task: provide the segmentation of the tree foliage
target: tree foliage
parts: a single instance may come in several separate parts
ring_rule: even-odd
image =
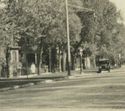
[[[32,15],[35,19],[36,20],[35,23],[37,25],[35,29],[37,33],[37,34],[42,35],[46,35],[47,41],[48,42],[52,44],[56,44],[54,43],[61,44],[65,44],[67,42],[66,33],[66,16],[65,5],[65,1],[63,0],[58,1],[56,0],[34,0],[28,1],[30,0],[25,0],[24,4],[24,10],[27,12],[32,14]],[[70,8],[69,13],[70,29],[70,33],[71,41],[77,40],[79,38],[79,34],[81,30],[81,23],[79,18],[76,14],[77,9]],[[71,0],[70,3],[75,4],[80,4],[81,2],[79,1]],[[38,35],[37,37],[39,37]]]
[[[63,49],[67,42],[66,31],[66,17],[65,0],[11,0],[7,0],[6,2],[6,6],[5,8],[0,10],[0,35],[1,33],[0,40],[1,46],[7,47],[7,45],[17,45],[17,44],[23,47],[24,45],[31,46],[37,45],[38,47],[43,44],[42,43],[41,39],[44,35],[46,38],[44,41],[45,44],[50,45],[50,44],[55,47],[58,45],[63,47]],[[81,44],[82,47],[82,44],[85,49],[88,49],[92,52],[91,55],[94,54],[94,55],[98,54],[104,56],[110,56],[115,59],[119,52],[120,53],[125,56],[125,52],[123,48],[124,44],[124,35],[125,35],[124,31],[125,27],[122,23],[118,23],[118,20],[121,19],[121,16],[115,5],[108,0],[68,0],[69,7],[69,17],[70,35],[71,45],[72,49],[77,48],[75,49],[76,51]],[[88,8],[93,10],[93,12],[82,10],[78,7]]]
[[[119,51],[124,52],[124,50],[122,49],[124,42],[123,43],[124,37],[124,35],[122,31],[120,30],[124,30],[124,26],[122,24],[118,23],[118,19],[121,19],[121,16],[119,12],[114,4],[108,0],[82,0],[83,2],[84,7],[89,8],[90,8],[94,11],[93,15],[92,13],[81,13],[79,14],[82,22],[83,26],[81,34],[81,41],[83,41],[83,45],[86,41],[89,45],[90,43],[90,49],[92,49],[91,46],[96,46],[96,50],[92,50],[92,52],[99,55],[103,57],[110,57],[114,59],[118,59],[115,57],[121,52]]]

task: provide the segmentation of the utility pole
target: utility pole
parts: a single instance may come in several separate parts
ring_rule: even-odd
[[[71,60],[70,47],[70,43],[69,30],[69,18],[68,5],[68,0],[65,0],[66,6],[66,22],[67,36],[67,47],[68,51],[67,49],[68,57],[68,76],[72,75],[71,74]]]
[[[65,0],[66,8],[66,22],[67,36],[67,46],[68,52],[67,50],[68,54],[68,76],[72,75],[71,74],[71,59],[70,46],[70,39],[69,35],[70,37],[69,30],[69,13],[68,6],[70,6],[74,8],[80,9],[86,12],[92,12],[93,14],[94,11],[92,9],[86,8],[81,7],[69,4],[68,5],[68,0]]]

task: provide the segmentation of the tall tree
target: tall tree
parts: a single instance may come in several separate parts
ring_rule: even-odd
[[[35,28],[36,36],[34,36],[38,42],[39,40],[42,35],[46,36],[46,40],[44,42],[48,43],[46,44],[51,44],[51,46],[56,47],[58,46],[64,49],[66,48],[67,41],[66,32],[66,16],[65,5],[65,1],[63,0],[59,1],[55,0],[34,0],[28,1],[30,0],[25,0],[24,5],[24,9],[27,13],[31,13],[35,20],[34,25],[35,23]],[[71,43],[75,43],[73,42],[79,40],[79,36],[81,29],[81,23],[79,18],[76,13],[78,10],[78,9],[71,7],[69,7],[69,12],[70,30],[70,37]],[[69,3],[69,4],[76,5],[81,5],[81,4],[80,0],[76,2],[75,0],[70,0]],[[41,48],[42,42],[42,41],[41,41],[40,46]],[[41,52],[40,50],[39,52]]]
[[[31,47],[35,45],[36,45],[39,53],[38,55],[39,57],[39,63],[40,65],[40,60],[43,42],[42,39],[43,35],[45,37],[46,35],[46,41],[45,39],[46,44],[52,44],[50,45],[56,47],[57,45],[63,47],[64,49],[67,43],[66,32],[66,17],[65,6],[65,2],[64,0],[60,1],[54,0],[30,0],[32,1],[26,0],[21,0],[23,1],[15,0],[7,0],[6,3],[6,8],[2,11],[1,12],[1,34],[3,34],[4,35],[0,38],[2,39],[6,39],[5,41],[6,43],[4,44],[5,46],[10,45],[20,45],[21,47],[26,46]],[[79,17],[75,13],[79,10],[78,9],[71,7],[69,7],[70,29],[70,38],[72,43],[77,40],[78,40],[80,31],[81,31],[81,23]],[[70,0],[68,4],[75,5],[81,5],[81,4],[80,0],[76,1],[74,0]]]
[[[80,13],[80,16],[84,27],[83,27],[81,35],[81,41],[85,42],[90,43],[96,46],[95,49],[97,50],[92,50],[91,45],[90,48],[92,52],[93,53],[97,52],[98,54],[104,57],[109,57],[111,56],[110,49],[118,50],[113,46],[114,42],[114,38],[117,38],[120,43],[120,38],[118,33],[121,33],[117,27],[121,24],[118,23],[118,19],[122,17],[121,16],[119,12],[114,4],[108,0],[93,0],[95,1],[89,0],[80,0],[84,2],[83,3],[84,7],[89,8],[91,8],[93,10],[93,14],[91,13]],[[119,46],[119,42],[118,44],[114,44],[117,46]],[[114,35],[114,29],[116,33]],[[117,54],[113,55],[115,56]],[[116,50],[115,52],[117,52]],[[112,57],[114,58],[116,57]]]

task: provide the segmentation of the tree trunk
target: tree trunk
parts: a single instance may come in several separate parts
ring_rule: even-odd
[[[66,53],[67,52],[63,51],[63,72],[65,72],[66,68]]]
[[[6,67],[5,65],[6,69],[5,67],[6,71],[6,75],[8,79],[10,75],[9,68],[9,50],[7,46],[6,53]]]
[[[41,50],[38,54],[38,75],[40,75],[41,65]]]
[[[61,63],[62,56],[61,58],[61,50],[59,48],[59,72],[63,71],[62,70]]]
[[[52,72],[52,65],[51,52],[51,47],[49,47],[49,72]]]
[[[82,55],[80,55],[80,74],[82,74],[83,68],[82,59]]]
[[[76,56],[72,54],[72,70],[75,70],[76,67],[75,66]]]
[[[41,37],[41,41],[38,52],[38,75],[40,75],[41,71],[42,58],[43,48],[42,43],[43,45],[42,39]]]

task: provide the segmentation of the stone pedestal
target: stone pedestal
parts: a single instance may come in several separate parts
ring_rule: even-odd
[[[19,47],[10,47],[9,50],[9,59],[8,63],[9,67],[9,78],[13,78],[14,76],[18,76],[18,72],[19,74],[18,69],[18,65],[20,61],[19,60]]]

